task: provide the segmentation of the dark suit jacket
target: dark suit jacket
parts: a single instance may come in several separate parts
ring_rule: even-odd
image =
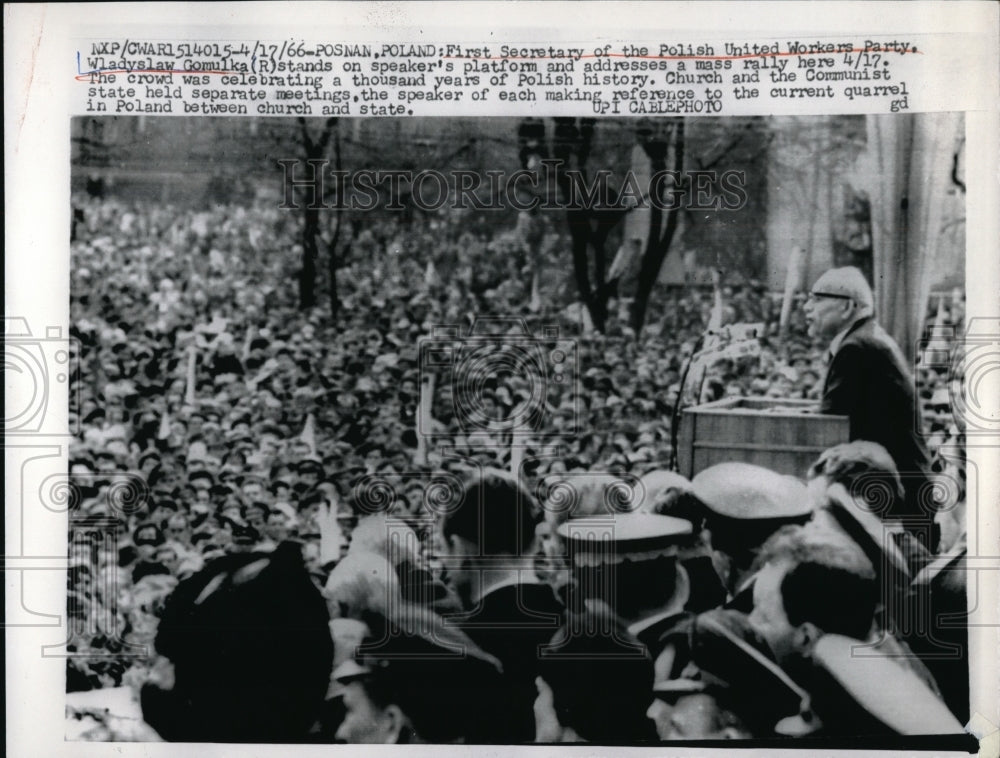
[[[886,515],[932,517],[933,509],[921,505],[917,495],[923,487],[925,501],[929,493],[926,487],[929,464],[929,457],[921,435],[919,409],[916,403],[914,380],[896,343],[872,318],[864,318],[851,327],[829,365],[824,384],[821,406],[822,413],[849,416],[851,440],[868,440],[882,445],[892,457],[900,473],[906,494],[905,503],[894,508]]]
[[[940,689],[943,699],[962,724],[969,720],[970,708],[968,641],[967,567],[967,549],[964,545],[941,556],[915,578],[911,587],[911,604],[923,608],[931,625],[919,634],[915,631],[905,638],[912,652],[921,658]]]
[[[533,705],[537,693],[534,679],[539,673],[540,647],[548,644],[560,627],[564,608],[549,585],[538,583],[519,583],[499,587],[483,596],[478,607],[469,615],[457,620],[457,625],[484,650],[499,659],[504,669],[504,693],[497,693],[495,731],[473,741],[509,744],[534,741],[535,727]]]

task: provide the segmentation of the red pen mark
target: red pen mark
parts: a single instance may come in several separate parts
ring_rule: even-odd
[[[93,83],[97,83],[96,77],[109,75],[130,74],[170,74],[193,75],[209,74],[218,75],[234,75],[238,73],[233,71],[200,70],[196,71],[182,70],[159,69],[109,69],[105,70],[97,70],[74,76],[75,81]]]

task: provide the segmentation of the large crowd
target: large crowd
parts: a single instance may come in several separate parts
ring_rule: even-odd
[[[914,611],[933,584],[935,602],[965,604],[938,565],[959,555],[963,542],[962,429],[951,413],[945,368],[917,368],[918,391],[935,474],[944,482],[939,544],[921,544],[899,526],[889,547],[870,537],[879,520],[850,486],[862,472],[876,471],[898,490],[898,475],[877,446],[828,450],[799,481],[755,469],[712,467],[688,481],[668,470],[675,454],[674,405],[735,396],[818,399],[825,368],[824,352],[810,340],[799,307],[779,336],[780,299],[755,280],[732,281],[716,292],[701,285],[662,287],[637,338],[613,305],[605,335],[586,329],[570,283],[568,252],[554,222],[543,245],[517,232],[494,233],[451,215],[354,225],[338,273],[339,308],[332,318],[320,273],[320,306],[300,310],[296,280],[302,254],[299,216],[264,204],[198,210],[80,196],[71,246],[71,334],[80,367],[70,409],[79,432],[70,450],[70,476],[78,495],[71,520],[70,613],[75,625],[67,671],[67,692],[123,688],[139,693],[145,721],[162,739],[208,741],[641,742],[651,740],[850,733],[856,728],[907,733],[913,722],[858,696],[852,675],[894,678],[925,698],[914,712],[939,732],[968,717],[966,661],[941,663]],[[710,356],[684,371],[711,322],[763,324],[753,353]],[[841,671],[844,644],[866,644],[888,653],[864,672]],[[611,559],[591,532],[573,526],[606,518],[615,524]],[[110,515],[117,538],[93,544],[79,525]],[[108,722],[90,712],[90,739],[122,738]],[[961,329],[962,302],[949,298],[946,322]],[[824,607],[809,599],[825,587]]]

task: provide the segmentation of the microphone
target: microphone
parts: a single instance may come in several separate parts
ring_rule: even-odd
[[[669,464],[671,470],[676,471],[678,464],[677,458],[678,448],[679,420],[688,376],[692,365],[705,363],[708,357],[737,359],[750,356],[759,358],[761,352],[760,335],[764,334],[765,324],[761,322],[743,322],[722,327],[717,329],[709,328],[700,335],[684,367],[680,380],[678,391],[671,414],[671,454]],[[695,398],[695,404],[700,403],[706,370],[703,374]]]

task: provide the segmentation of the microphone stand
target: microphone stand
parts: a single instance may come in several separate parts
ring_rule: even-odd
[[[669,464],[669,469],[676,472],[678,468],[677,454],[678,450],[678,425],[685,386],[690,369],[695,359],[701,356],[701,350],[709,331],[705,331],[699,337],[695,344],[691,354],[686,362],[680,378],[677,397],[672,408],[671,419],[671,452]]]
[[[747,342],[760,341],[756,329],[741,338],[734,339],[729,327],[724,327],[718,331],[707,330],[701,334],[696,342],[693,350],[684,367],[680,380],[677,397],[672,410],[671,419],[671,452],[669,464],[670,471],[678,471],[678,445],[679,423],[685,387],[691,366],[695,361],[713,353],[723,353],[731,345]],[[718,343],[706,348],[703,346],[708,336],[716,336],[721,339]],[[696,399],[696,403],[700,401],[705,378],[703,375]]]

